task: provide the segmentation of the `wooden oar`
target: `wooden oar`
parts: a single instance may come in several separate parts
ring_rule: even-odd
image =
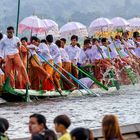
[[[91,90],[80,81],[71,74],[62,68],[57,64],[54,64],[58,67],[61,68],[64,72],[68,74],[68,76],[69,76],[77,83],[90,94],[92,94],[96,96],[97,98],[98,95],[97,94],[92,92],[93,91],[89,91]],[[48,60],[47,62],[46,60],[43,56],[38,53],[38,54],[45,62],[49,64]],[[64,76],[65,77],[62,73],[63,76],[62,77]],[[58,71],[58,70],[57,69],[57,71]]]
[[[72,65],[82,73],[88,77],[93,81],[99,86],[108,91],[108,87],[107,87],[101,83],[93,76],[80,68],[79,68],[75,65],[74,64]]]
[[[57,93],[58,91],[60,95],[63,96],[62,94],[57,88],[54,82],[49,78],[49,80],[54,86],[57,91]],[[37,60],[36,60],[32,54],[31,55],[32,57],[39,66],[40,66],[40,65]],[[30,50],[29,52],[31,53]]]

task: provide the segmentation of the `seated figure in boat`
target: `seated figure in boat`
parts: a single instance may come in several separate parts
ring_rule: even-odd
[[[12,27],[8,27],[7,30],[7,37],[6,37],[1,41],[0,45],[0,49],[4,51],[5,65],[5,72],[6,78],[10,78],[10,81],[11,87],[15,88],[15,77],[16,79],[15,74],[16,76],[15,72],[19,75],[20,75],[21,78],[19,80],[20,86],[23,87],[26,85],[30,85],[29,79],[26,71],[25,66],[24,66],[19,54],[19,52],[21,44],[19,38],[15,37],[14,34],[14,28]],[[21,84],[25,83],[24,84],[24,85]]]

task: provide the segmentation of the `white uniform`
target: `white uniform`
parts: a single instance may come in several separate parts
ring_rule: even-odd
[[[124,47],[128,47],[128,48],[131,52],[132,54],[136,55],[135,50],[134,52],[135,46],[135,45],[134,41],[129,39],[128,41],[124,41]],[[128,55],[128,52],[125,48],[125,51]],[[129,49],[132,48],[134,49]]]
[[[47,45],[49,46],[50,53],[54,61],[54,63],[56,63],[57,64],[62,62],[61,59],[61,54],[59,49],[57,45],[53,43],[49,44],[51,45]]]
[[[4,50],[4,54],[5,56],[10,55],[14,55],[18,53],[19,53],[19,52],[18,48],[17,43],[21,43],[20,42],[19,38],[18,38],[14,36],[13,37],[13,38],[8,39],[10,38],[6,37],[1,41],[0,46],[1,49]]]
[[[64,48],[60,48],[60,50],[62,62],[71,62],[69,58],[69,56],[65,50]]]
[[[79,60],[79,63],[83,65],[87,63],[89,61],[88,57],[83,49],[81,49]]]
[[[41,59],[41,62],[45,62],[46,61],[44,60],[48,61],[53,59],[50,53],[48,46],[44,43],[40,43],[38,47],[40,49],[38,50],[41,55],[45,58],[45,59],[46,60]]]
[[[76,64],[78,64],[76,63],[80,61],[79,60],[81,50],[77,45],[75,46],[70,45],[66,47],[65,48],[65,49],[67,53],[69,56],[70,60]]]

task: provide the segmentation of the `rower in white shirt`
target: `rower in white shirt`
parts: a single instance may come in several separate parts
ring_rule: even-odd
[[[61,54],[60,51],[58,47],[54,42],[53,44],[53,36],[52,35],[48,35],[46,38],[47,43],[50,51],[50,53],[54,61],[54,67],[56,63],[58,66],[59,64],[59,69],[56,65],[56,67],[60,72],[62,72],[62,68],[61,70],[62,66]],[[56,86],[57,90],[59,90],[59,92],[62,92],[60,84],[60,74],[58,72],[54,71],[53,75],[53,79]]]
[[[28,85],[30,84],[28,76],[25,68],[23,64],[19,55],[19,52],[20,42],[19,38],[15,37],[14,34],[14,28],[12,27],[8,27],[7,30],[7,37],[6,37],[2,40],[0,44],[2,50],[3,49],[4,49],[4,53],[6,61],[5,66],[5,70],[6,78],[10,77],[10,83],[13,88],[15,87],[15,80],[14,80],[15,78],[13,73],[11,72],[16,70],[18,74],[22,75],[19,77],[22,77],[19,82],[23,83],[24,81],[24,87],[27,83]]]
[[[61,55],[62,64],[62,68],[66,71],[70,73],[71,73],[71,62],[69,58],[69,56],[65,50],[64,47],[66,43],[65,41],[64,43],[64,39],[60,40],[62,39],[58,40],[55,42],[58,47],[59,47]],[[61,80],[63,81],[63,89],[66,90],[70,90],[72,91],[76,88],[74,87],[68,83],[65,79]],[[68,74],[63,71],[62,72],[65,77],[67,77],[68,80],[71,81],[71,79],[68,75]]]
[[[28,46],[27,47],[29,50],[30,60],[29,58],[30,68],[29,72],[31,84],[31,88],[35,90],[40,90],[40,83],[41,79],[43,81],[48,78],[49,78],[49,74],[43,69],[42,65],[41,60],[38,55],[37,53],[40,53],[39,47],[38,47],[40,43],[39,39],[37,37],[33,36],[32,35],[30,42],[32,43]]]
[[[73,76],[76,76],[74,77],[78,78],[78,71],[73,65],[73,64],[76,65],[79,60],[80,55],[81,51],[81,49],[77,46],[78,40],[78,36],[74,35],[71,37],[71,44],[69,46],[65,47],[66,52],[67,52],[72,63],[72,65],[71,70],[73,71],[71,71]],[[74,80],[73,83],[77,86],[78,86],[76,82],[75,84]]]

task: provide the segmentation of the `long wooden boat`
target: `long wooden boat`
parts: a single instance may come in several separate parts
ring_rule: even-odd
[[[74,92],[66,91],[63,90],[61,95],[59,92],[55,91],[39,90],[41,91],[33,90],[19,89],[15,89],[11,88],[10,84],[10,80],[8,79],[7,79],[0,93],[1,97],[2,98],[9,102],[17,101],[21,102],[19,101],[27,101],[27,102],[33,99],[48,98],[64,97],[67,96],[79,96],[92,95],[93,92],[94,93],[98,92],[96,91],[100,92],[98,93],[103,92],[103,90],[101,89],[91,89],[90,91],[92,92],[91,94],[85,90],[84,89],[76,90],[72,91]],[[113,90],[117,90],[114,88],[110,88],[108,92],[115,91]],[[105,92],[106,92],[108,91],[104,91]]]

